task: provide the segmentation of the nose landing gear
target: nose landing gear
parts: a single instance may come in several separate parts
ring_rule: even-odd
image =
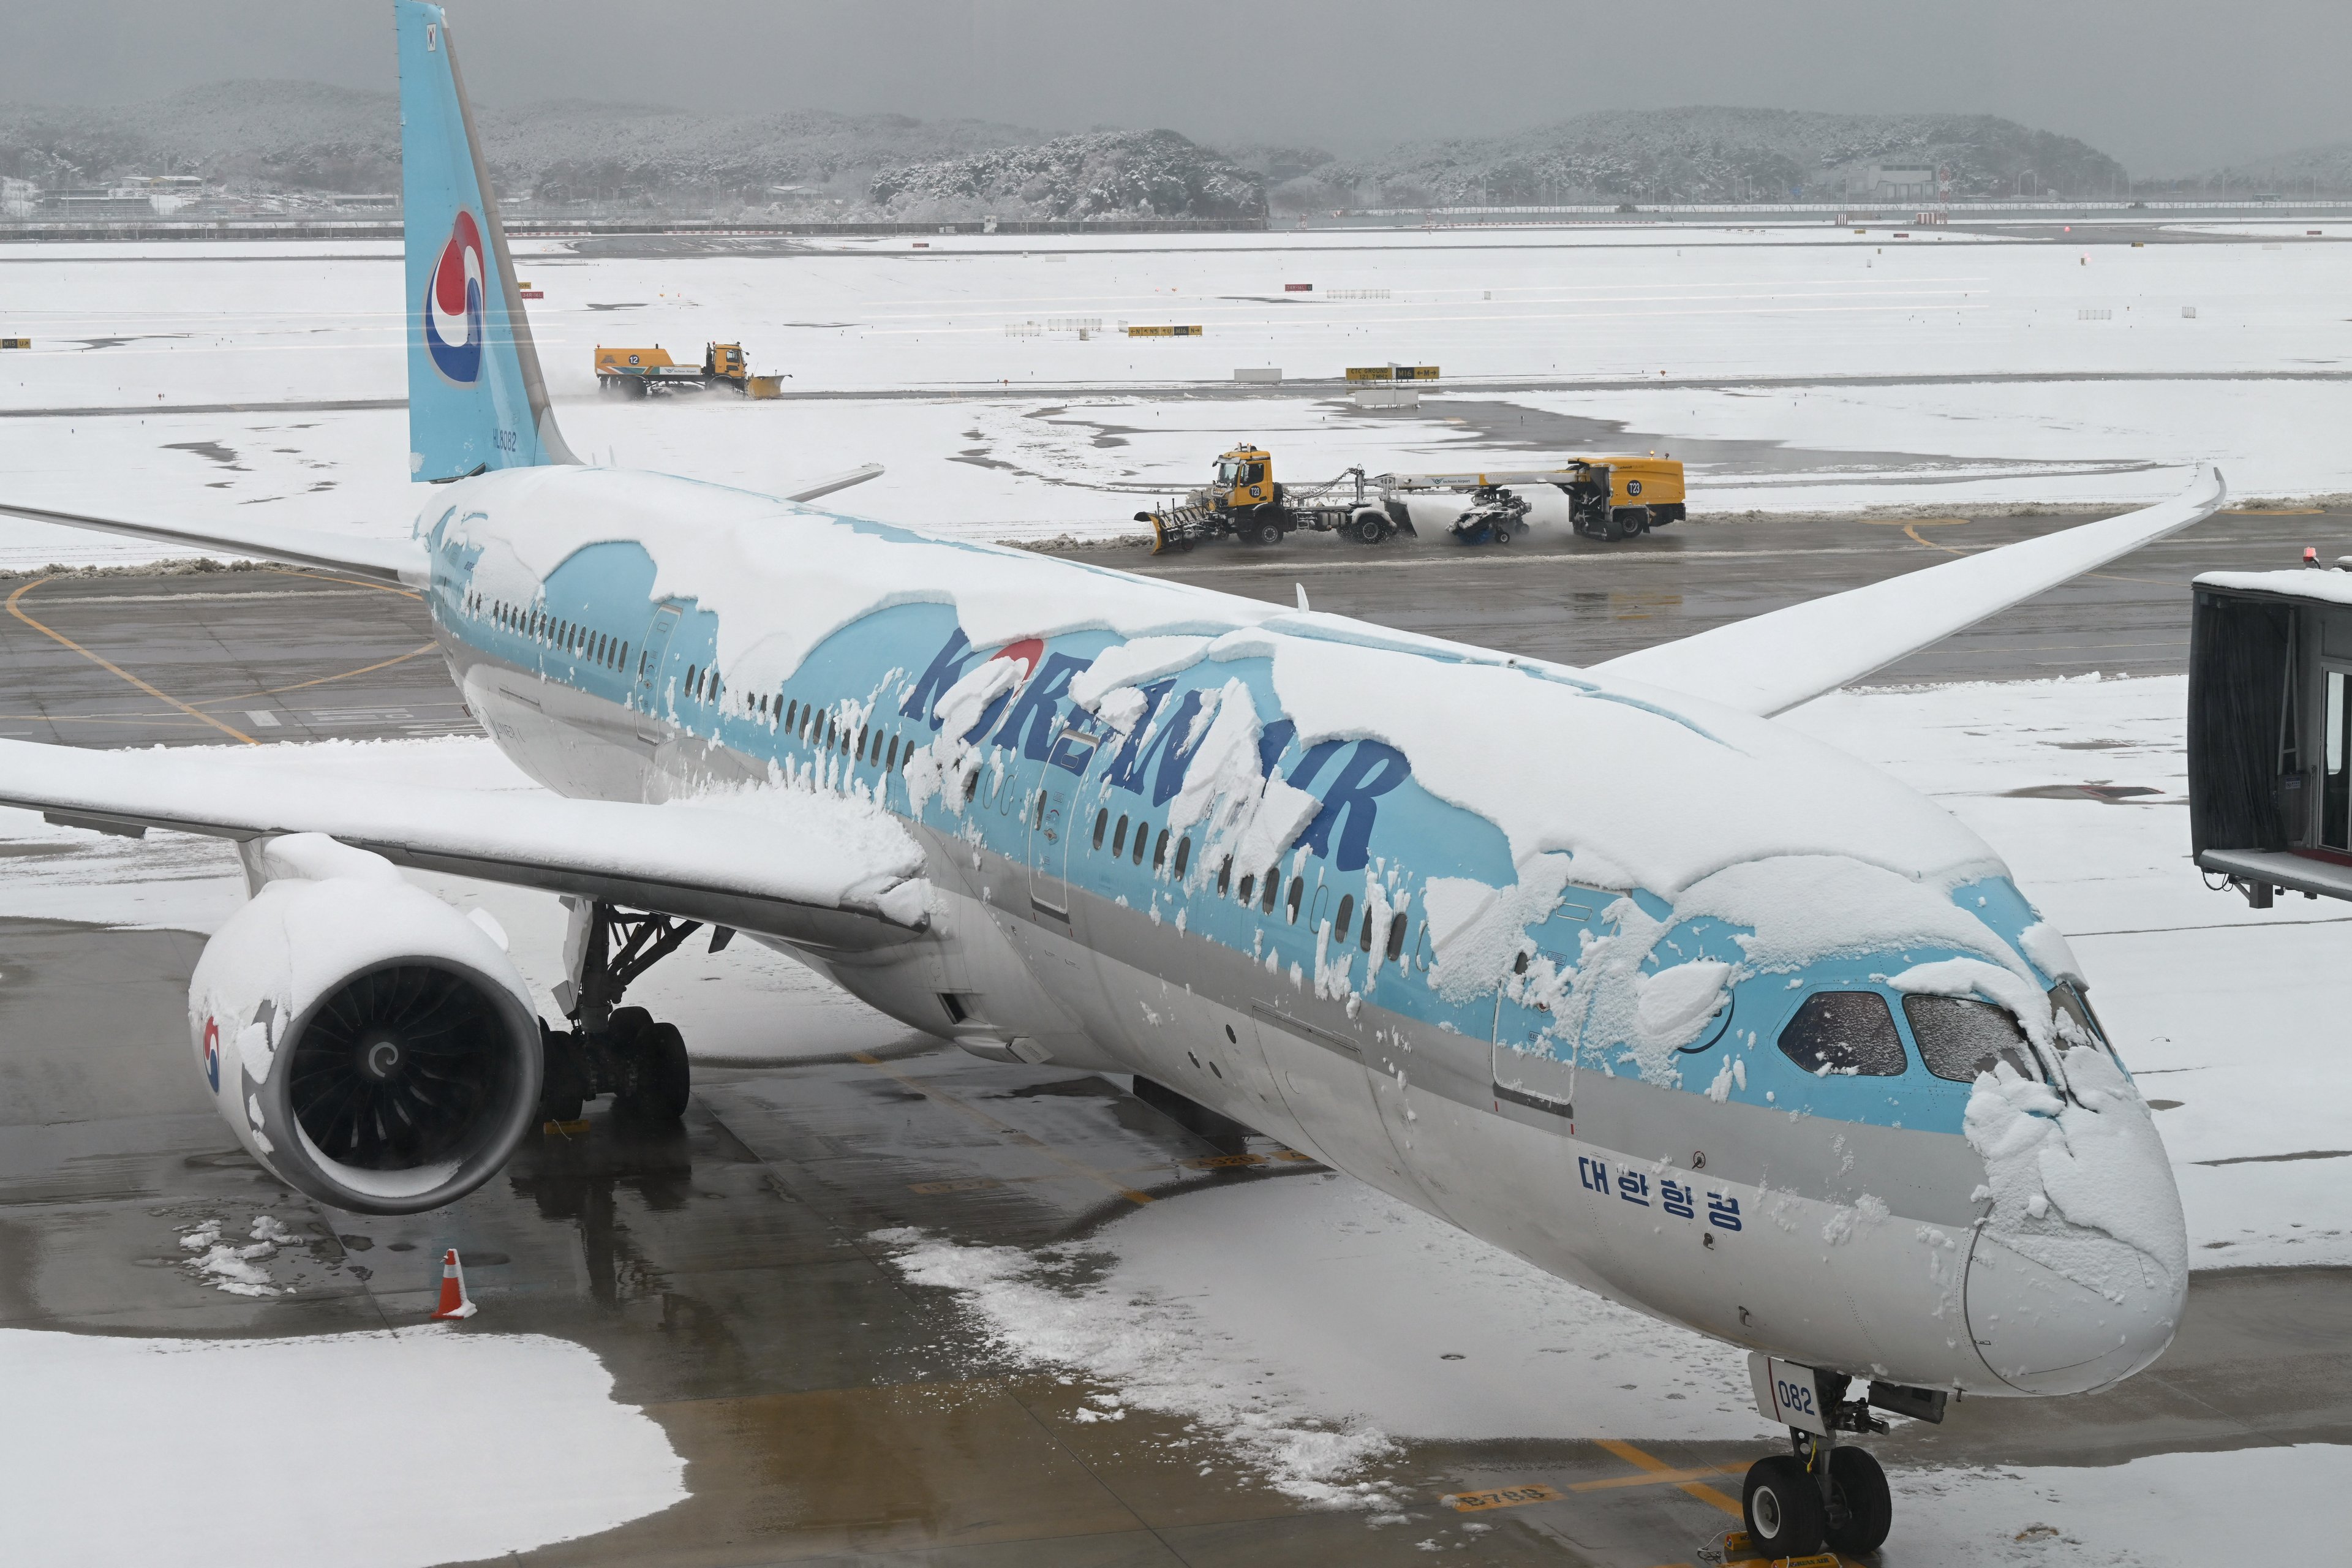
[[[698,923],[622,910],[602,900],[569,900],[572,912],[564,952],[571,978],[555,991],[574,1027],[565,1031],[541,1026],[545,1064],[541,1110],[542,1121],[561,1123],[577,1120],[585,1100],[610,1092],[616,1110],[644,1122],[672,1123],[682,1118],[690,1095],[690,1068],[682,1037],[674,1026],[656,1020],[642,1007],[618,1005],[628,984],[699,930]],[[735,933],[724,927],[713,929],[711,951],[720,951]]]
[[[1871,1413],[1874,1406],[1933,1423],[1943,1419],[1945,1392],[1873,1382],[1862,1398],[1848,1398],[1852,1378],[1752,1353],[1749,1363],[1759,1410],[1789,1427],[1792,1453],[1761,1458],[1749,1468],[1743,1489],[1743,1521],[1750,1552],[1772,1559],[1804,1558],[1829,1549],[1843,1555],[1875,1552],[1892,1528],[1892,1499],[1885,1473],[1875,1458],[1864,1448],[1838,1444],[1837,1433],[1885,1434],[1889,1425]]]

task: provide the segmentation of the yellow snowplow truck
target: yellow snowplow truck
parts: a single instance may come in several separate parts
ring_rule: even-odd
[[[1206,540],[1227,534],[1246,545],[1276,545],[1296,528],[1344,531],[1366,543],[1379,543],[1395,532],[1397,524],[1360,468],[1350,468],[1335,479],[1307,487],[1283,486],[1274,479],[1271,453],[1255,446],[1243,446],[1220,455],[1210,486],[1191,492],[1181,505],[1135,514],[1135,521],[1152,525],[1155,553],[1187,550]]]
[[[1467,491],[1473,499],[1452,532],[1465,542],[1503,542],[1526,531],[1524,500],[1512,504],[1508,485],[1548,484],[1566,495],[1576,531],[1613,542],[1680,520],[1685,515],[1683,464],[1657,457],[1572,459],[1559,468],[1368,477],[1360,466],[1319,484],[1297,488],[1276,482],[1271,453],[1248,444],[1220,455],[1211,484],[1190,493],[1181,504],[1134,515],[1152,527],[1155,553],[1186,550],[1224,534],[1250,545],[1275,546],[1297,528],[1332,532],[1366,545],[1383,543],[1400,531],[1416,532],[1404,497],[1416,493]],[[1496,526],[1490,516],[1499,502],[1511,520]]]
[[[679,365],[658,345],[646,348],[595,348],[594,367],[600,392],[622,395],[646,396],[657,392],[704,391],[722,384],[754,400],[781,397],[781,376],[751,375],[740,343],[708,343],[700,368]]]

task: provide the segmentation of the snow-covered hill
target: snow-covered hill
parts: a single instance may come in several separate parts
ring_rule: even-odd
[[[1144,212],[1161,216],[1242,217],[1264,210],[1256,178],[1169,132],[1115,132],[1053,140],[1022,128],[983,122],[809,111],[710,115],[651,105],[579,100],[510,107],[478,105],[478,121],[501,194],[545,205],[583,202],[651,212],[703,212],[779,206],[851,216],[1081,216]],[[400,186],[396,96],[296,82],[233,82],[195,89],[153,103],[102,109],[0,104],[0,172],[52,185],[96,185],[128,174],[190,173],[252,190],[323,193],[395,192]]]
[[[1841,114],[1755,109],[1688,107],[1652,110],[1601,110],[1515,135],[1412,142],[1368,157],[1342,159],[1307,148],[1238,148],[1229,155],[1267,177],[1277,211],[1331,205],[1513,205],[1595,201],[1652,203],[1759,198],[1833,200],[1867,190],[1871,169],[1881,163],[1945,165],[1951,171],[1954,195],[1961,197],[2038,191],[2085,195],[2123,189],[2122,165],[2086,143],[1991,116]]]

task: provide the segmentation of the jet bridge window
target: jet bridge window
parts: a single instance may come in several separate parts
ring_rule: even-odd
[[[1969,1083],[1998,1062],[2006,1060],[2021,1076],[2032,1080],[2042,1076],[2032,1065],[2026,1041],[2013,1016],[2005,1008],[1976,999],[1914,994],[1904,998],[1904,1010],[1922,1058],[1931,1073],[1951,1081]]]
[[[1905,1072],[1908,1062],[1891,1013],[1883,995],[1874,991],[1819,992],[1808,999],[1780,1032],[1778,1042],[1780,1051],[1801,1069],[1818,1076],[1899,1076]]]

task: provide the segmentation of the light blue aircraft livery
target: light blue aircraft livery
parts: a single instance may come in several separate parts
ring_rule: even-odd
[[[1140,1094],[1209,1108],[1607,1298],[1749,1350],[1759,1405],[1793,1442],[1749,1474],[1747,1521],[1767,1555],[1876,1546],[1891,1506],[1875,1461],[1840,1436],[1883,1428],[1873,1408],[1938,1419],[1948,1393],[2051,1396],[2103,1388],[2147,1365],[2171,1339],[2188,1279],[2183,1216],[2164,1151],[2063,937],[2036,914],[1992,849],[1927,799],[1769,717],[2210,514],[2224,492],[2209,470],[2180,498],[1580,669],[824,510],[785,498],[577,462],[557,429],[440,9],[397,0],[404,170],[410,454],[420,505],[411,538],[362,542],[282,528],[168,525],[9,506],[12,514],[368,575],[422,590],[455,683],[485,731],[547,792],[518,800],[388,785],[320,789],[184,752],[110,753],[0,742],[0,801],[114,831],[154,826],[237,839],[256,895],[209,942],[190,987],[193,1062],[236,1136],[273,1173],[327,1205],[385,1214],[446,1205],[489,1178],[530,1130],[604,1092],[642,1114],[677,1116],[689,1090],[680,1035],[622,999],[641,963],[705,921],[785,949],[879,1011],[985,1058],[1133,1076]],[[395,866],[461,872],[572,896],[564,1026],[544,1037],[530,991],[492,934],[400,879]]]

